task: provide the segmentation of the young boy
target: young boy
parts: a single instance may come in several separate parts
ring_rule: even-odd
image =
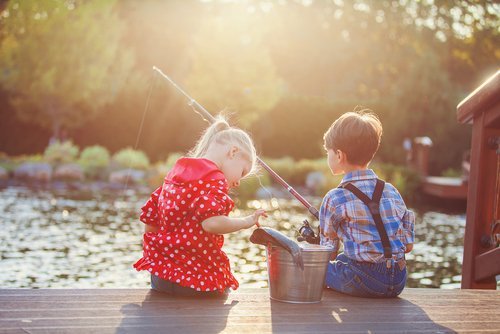
[[[400,294],[405,285],[407,274],[404,254],[412,251],[414,239],[414,214],[407,209],[401,196],[394,186],[381,180],[377,176],[368,166],[379,147],[382,133],[382,126],[376,115],[366,110],[344,113],[335,121],[324,135],[324,146],[328,154],[328,165],[334,175],[345,174],[338,187],[330,190],[324,198],[320,211],[321,244],[333,246],[334,252],[327,271],[326,280],[326,287],[351,295],[366,297],[394,297]],[[344,252],[337,255],[340,240],[344,247]]]

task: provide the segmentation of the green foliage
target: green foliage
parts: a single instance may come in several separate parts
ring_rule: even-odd
[[[121,87],[132,64],[131,53],[119,46],[122,26],[114,9],[115,0],[68,1],[52,1],[25,0],[21,1],[9,1],[1,16],[0,63],[0,84],[11,93],[11,102],[20,118],[25,121],[35,123],[47,128],[52,128],[57,136],[60,129],[76,127],[95,115],[99,108],[113,100],[113,96]]]
[[[406,156],[401,144],[405,137],[429,135],[434,143],[431,153],[431,173],[436,175],[449,168],[458,168],[462,152],[470,146],[470,125],[456,124],[456,104],[498,69],[500,58],[498,21],[500,13],[496,3],[484,0],[474,1],[287,1],[278,6],[259,6],[240,1],[168,1],[144,0],[139,7],[134,1],[82,1],[12,0],[4,3],[0,19],[0,82],[16,106],[16,113],[26,119],[49,127],[60,121],[62,127],[80,126],[88,119],[99,113],[75,134],[80,147],[100,143],[113,152],[135,141],[140,118],[145,115],[140,145],[155,161],[168,152],[189,149],[206,124],[193,114],[183,98],[166,82],[151,76],[151,64],[161,68],[213,113],[226,107],[237,114],[243,128],[251,130],[260,152],[270,157],[290,156],[297,160],[318,158],[324,154],[321,147],[323,133],[340,114],[361,105],[371,108],[381,117],[384,127],[384,134],[377,160],[403,165]],[[0,149],[18,152],[36,152],[36,148],[8,121],[11,108],[0,108],[0,132],[12,134],[1,138]],[[147,113],[142,114],[149,87],[154,83]],[[30,131],[30,135],[47,141],[44,133]],[[137,62],[131,72],[131,53]],[[0,100],[6,100],[5,92],[0,92]],[[114,125],[110,136],[110,124]]]
[[[69,141],[56,141],[47,147],[44,153],[44,159],[45,161],[54,165],[69,163],[76,161],[79,153],[79,148],[73,142],[68,140]]]
[[[447,168],[449,169],[444,170],[442,174],[442,176],[447,177],[461,177],[462,175],[462,171],[457,169],[451,168]]]
[[[263,161],[272,169],[285,180],[290,180],[294,172],[294,160],[290,157],[284,157],[278,159],[264,158]],[[263,173],[267,173],[268,172],[262,171]]]
[[[189,54],[192,64],[192,70],[187,79],[189,89],[192,95],[203,104],[207,105],[211,109],[217,110],[223,108],[238,112],[240,123],[247,126],[254,122],[262,114],[274,107],[281,97],[283,83],[278,75],[269,51],[264,46],[262,42],[264,32],[261,27],[255,26],[251,16],[239,17],[227,15],[223,20],[216,16],[207,15],[201,19],[200,29],[193,41],[193,51]]]
[[[0,166],[8,172],[10,172],[14,170],[16,166],[16,164],[8,155],[3,152],[0,152]]]
[[[356,103],[347,101],[339,102],[333,102],[323,97],[291,96],[288,95],[283,97],[277,105],[262,118],[253,125],[251,129],[256,138],[257,145],[262,147],[262,151],[267,155],[273,157],[287,155],[295,159],[306,158],[317,158],[324,155],[323,142],[323,134],[328,129],[335,119],[345,112],[352,110]]]
[[[110,162],[110,155],[107,149],[103,147],[98,145],[87,147],[81,152],[80,157],[78,161],[79,165],[82,166],[86,174],[91,177],[97,177],[103,173],[108,167]]]
[[[409,201],[414,201],[421,179],[418,173],[411,169],[407,168],[404,166],[382,163],[375,163],[372,167],[379,177],[392,184],[393,184],[403,197]]]
[[[16,164],[20,164],[24,162],[44,162],[45,160],[44,155],[40,154],[35,154],[31,155],[22,155],[14,157],[13,156],[13,160]]]
[[[302,159],[298,161],[295,165],[294,172],[290,180],[290,182],[297,184],[305,184],[307,176],[311,173],[317,171],[321,172],[326,178],[330,173],[329,167],[328,167],[326,158],[321,158],[313,160],[309,159]]]
[[[148,182],[151,187],[157,187],[162,184],[164,179],[167,174],[172,168],[177,160],[183,156],[183,154],[179,152],[174,152],[169,154],[166,160],[157,162],[153,167],[149,177]]]
[[[135,150],[129,147],[121,150],[114,154],[112,160],[116,163],[122,168],[129,168],[143,170],[147,169],[149,166],[149,160],[145,153],[139,150]]]

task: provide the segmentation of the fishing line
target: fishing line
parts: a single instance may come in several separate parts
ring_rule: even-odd
[[[273,203],[275,202],[276,204],[276,209],[280,212],[282,211],[278,201],[277,199],[268,188],[268,187],[262,184],[261,177],[260,175],[256,175],[256,176],[261,187],[267,193],[269,197],[267,198],[269,199],[271,208],[275,208],[274,207]],[[273,201],[274,199],[275,201]]]
[[[148,94],[144,110],[142,116],[138,131],[135,142],[134,149],[134,150],[138,150],[137,149],[142,132],[147,112],[148,112],[150,106],[150,102],[152,94],[153,89],[157,80],[157,77],[156,72],[153,71],[153,77],[150,81],[150,85]],[[127,170],[127,174],[125,183],[124,187],[124,191],[128,190],[128,186],[131,173],[131,159],[129,159],[129,164]]]

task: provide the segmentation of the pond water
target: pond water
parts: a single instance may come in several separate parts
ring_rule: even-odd
[[[147,200],[148,194],[133,190],[110,192],[79,192],[30,189],[23,187],[9,187],[0,190],[0,287],[45,288],[93,288],[97,287],[116,288],[120,287],[135,288],[149,287],[148,273],[135,271],[131,266],[142,254],[141,242],[144,225],[138,221],[138,213],[142,204]],[[455,214],[416,210],[417,215],[416,230],[416,242],[413,252],[407,256],[409,272],[407,287],[460,288],[463,239],[465,224],[465,213]],[[267,273],[265,248],[248,242],[251,229],[227,235],[224,249],[230,258],[234,274],[243,287],[267,287]],[[251,208],[265,208],[270,216],[262,224],[277,229],[292,237],[296,235],[295,230],[305,218],[311,219],[304,208],[294,200],[251,200],[246,204],[250,209],[233,211],[234,216],[248,214]],[[312,205],[319,207],[321,198],[311,198]]]

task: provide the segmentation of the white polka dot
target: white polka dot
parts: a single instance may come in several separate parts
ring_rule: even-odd
[[[201,180],[199,180],[199,184],[203,184],[203,181]]]

